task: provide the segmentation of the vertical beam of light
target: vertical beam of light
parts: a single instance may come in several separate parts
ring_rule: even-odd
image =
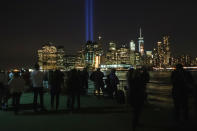
[[[86,0],[85,5],[85,10],[86,8],[85,14],[86,20],[85,24],[86,22],[86,41],[90,40],[89,39],[89,0]]]
[[[90,36],[91,32],[91,25],[90,27],[91,23],[90,18],[91,20],[90,16],[91,10],[91,2],[90,1],[92,0],[88,0],[88,11],[89,9],[88,16],[88,22],[89,26],[88,24],[89,28],[88,34],[89,33],[88,35],[89,39],[87,40],[91,40]]]
[[[94,39],[94,23],[93,25],[94,21],[94,15],[93,17],[94,13],[94,1],[92,0],[86,0],[85,3],[85,11],[86,23],[85,21],[86,25],[86,41],[90,41],[89,40],[93,41]]]
[[[94,36],[92,35],[94,35],[93,30],[94,32],[93,25],[93,21],[94,23],[93,18],[93,14],[94,10],[93,9],[94,7],[93,0],[90,0],[90,4],[89,2],[90,6],[90,22],[89,20],[90,24],[90,38],[92,42],[94,40]]]

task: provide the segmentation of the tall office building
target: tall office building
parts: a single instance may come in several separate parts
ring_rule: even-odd
[[[139,53],[142,55],[140,56],[144,56],[145,53],[144,48],[144,38],[142,36],[142,31],[140,27],[140,37],[138,38],[139,40],[138,41],[139,45],[138,43]]]
[[[126,45],[122,45],[117,51],[117,64],[130,64],[130,59],[129,52],[130,54],[129,48],[126,47]]]
[[[88,41],[85,46],[84,53],[85,59],[85,63],[87,66],[91,66],[91,68],[94,64],[94,56],[95,58],[94,49],[95,43],[91,42],[93,41]]]
[[[65,64],[64,61],[65,63],[64,59],[65,55],[64,46],[58,46],[57,49],[57,69],[64,70],[65,70]]]
[[[164,63],[164,51],[163,47],[162,42],[157,42],[157,46],[158,58],[159,64],[158,62],[159,66],[158,64],[159,67],[163,67]]]
[[[157,43],[157,47],[155,48],[153,53],[154,55],[153,54],[154,58],[154,65],[158,67],[168,67],[172,65],[172,61],[170,47],[169,38],[170,37],[166,36],[164,37],[163,38],[163,42],[159,42]]]
[[[131,40],[130,45],[130,51],[135,51],[135,44],[133,40]]]
[[[133,40],[131,40],[129,46],[130,44],[130,49],[129,53],[130,57],[130,64],[133,66],[135,66],[135,56],[136,46]]]
[[[77,59],[79,58],[75,55],[70,54],[66,54],[64,58],[65,63],[64,61],[65,65],[64,63],[65,66],[65,70],[67,71],[71,71],[70,70],[75,68],[79,69],[79,67],[82,67],[80,66],[82,65],[78,64],[82,62],[80,60],[82,59]]]
[[[147,66],[152,66],[153,64],[153,52],[151,51],[146,51],[146,55],[144,64]]]
[[[140,66],[141,66],[141,60],[140,53],[139,52],[135,52],[135,66],[136,68]]]
[[[109,45],[109,50],[111,51],[115,51],[116,49],[116,43],[110,42]]]
[[[118,64],[117,63],[117,54],[116,43],[112,42],[109,43],[109,48],[106,54],[105,64],[106,63],[108,65]]]
[[[87,66],[87,58],[86,60],[87,56],[86,57],[87,53],[87,51],[86,53],[84,49],[83,49],[79,51],[78,51],[75,59],[75,63],[73,64],[75,64],[75,68],[77,69],[81,69]],[[74,60],[74,56],[70,58],[69,59],[73,61]]]
[[[98,68],[100,64],[101,60],[101,56],[103,53],[102,47],[101,44],[95,42],[89,41],[88,41],[85,46],[84,51],[83,49],[85,60],[85,66],[87,66],[94,69],[94,68]]]
[[[166,65],[170,65],[171,63],[170,59],[171,57],[170,45],[169,40],[169,36],[164,36],[163,39],[164,53],[165,54],[164,63]]]

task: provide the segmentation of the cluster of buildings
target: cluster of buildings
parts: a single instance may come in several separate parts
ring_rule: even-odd
[[[170,37],[166,36],[164,37],[163,38],[163,42],[161,41],[157,42],[157,44],[155,48],[153,50],[153,66],[158,67],[171,67],[173,64],[172,60],[172,56],[170,48],[169,38]]]
[[[64,48],[63,46],[59,46],[57,47],[52,44],[52,43],[48,43],[44,45],[43,44],[42,49],[38,50],[38,63],[42,70],[53,70],[57,69],[64,70],[65,68],[65,64],[63,63],[65,63],[64,59],[65,55]]]
[[[120,46],[113,42],[109,42],[107,49],[104,50],[102,39],[100,36],[97,42],[89,41],[82,46],[81,50],[75,53],[69,53],[65,51],[63,46],[56,46],[51,43],[46,44],[42,46],[42,49],[38,50],[38,62],[42,70],[52,70],[56,69],[65,70],[69,70],[74,68],[81,69],[87,67],[90,69],[95,69],[99,67],[105,69],[112,68],[123,69],[127,69],[131,67],[137,68],[143,66],[161,68],[167,68],[172,67],[178,63],[188,66],[197,65],[197,58],[193,59],[188,55],[177,56],[173,56],[171,52],[171,48],[169,40],[169,36],[164,36],[162,41],[157,42],[156,46],[154,47],[153,51],[145,51],[144,44],[144,39],[140,28],[140,35],[138,39],[138,43],[135,43],[132,39],[129,44],[124,44]]]
[[[189,67],[196,66],[197,64],[197,56],[196,58],[191,56],[187,54],[184,54],[176,56],[177,55],[172,54],[171,47],[169,40],[169,36],[164,36],[162,41],[157,42],[157,44],[153,50],[153,61],[152,66],[154,67],[161,68],[165,68],[163,69],[173,67],[177,64],[178,64],[178,63],[183,65],[184,66]]]

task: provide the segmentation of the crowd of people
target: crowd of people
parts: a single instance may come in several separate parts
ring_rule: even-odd
[[[138,69],[130,68],[128,71],[126,76],[127,80],[127,88],[124,89],[128,91],[126,95],[122,90],[118,89],[118,84],[120,84],[119,78],[116,75],[116,70],[111,68],[111,72],[105,76],[103,72],[99,68],[91,73],[90,76],[87,68],[84,68],[82,71],[74,69],[71,70],[65,74],[59,70],[51,71],[45,73],[39,70],[39,65],[36,63],[34,72],[23,71],[14,73],[0,72],[0,103],[2,109],[7,107],[7,103],[9,98],[13,98],[12,103],[14,107],[15,114],[17,114],[20,108],[20,99],[22,94],[26,88],[24,87],[31,87],[30,90],[34,93],[33,102],[33,109],[36,113],[39,109],[42,111],[46,111],[44,104],[44,90],[43,81],[48,81],[50,91],[51,99],[51,110],[58,110],[59,106],[60,94],[63,93],[67,95],[67,108],[72,111],[74,110],[75,101],[77,101],[77,109],[80,109],[80,96],[88,93],[88,81],[89,79],[94,82],[94,86],[97,93],[99,99],[102,93],[106,93],[109,98],[116,99],[120,103],[125,103],[125,95],[127,99],[127,104],[130,104],[133,109],[133,121],[132,119],[133,130],[135,130],[138,124],[141,113],[143,109],[144,103],[148,101],[148,95],[146,90],[146,86],[149,81],[150,77],[147,69],[143,67]],[[171,74],[171,81],[173,86],[172,91],[172,96],[174,104],[174,110],[175,118],[178,122],[182,119],[187,120],[189,115],[188,114],[188,102],[189,96],[191,92],[191,88],[195,89],[195,98],[197,95],[197,91],[195,82],[190,72],[183,69],[183,65],[178,64],[175,69]],[[40,98],[40,104],[38,104],[38,95]],[[197,107],[197,98],[195,102]]]
[[[12,105],[14,108],[15,115],[16,113],[17,115],[20,108],[20,99],[23,92],[33,92],[33,99],[32,106],[33,104],[33,109],[35,112],[42,111],[47,111],[45,107],[44,106],[44,93],[48,90],[51,96],[51,109],[54,110],[58,110],[59,106],[60,94],[65,94],[68,96],[67,107],[72,111],[74,108],[75,99],[77,96],[78,110],[80,107],[80,95],[82,95],[87,94],[88,86],[89,72],[88,74],[87,68],[84,68],[83,71],[77,71],[76,69],[72,69],[72,70],[66,73],[62,72],[59,70],[50,71],[44,72],[39,70],[39,65],[35,63],[35,68],[33,72],[30,73],[28,70],[24,71],[10,72],[0,72],[0,109],[6,109],[8,106],[8,99],[12,98]],[[38,105],[38,97],[40,97],[40,101]]]

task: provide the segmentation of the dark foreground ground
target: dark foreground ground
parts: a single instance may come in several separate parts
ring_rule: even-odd
[[[119,105],[113,100],[102,98],[98,99],[94,96],[82,96],[81,101],[81,110],[71,113],[70,114],[66,108],[66,96],[61,96],[60,104],[60,108],[58,112],[52,111],[50,109],[50,98],[49,94],[45,94],[45,106],[48,111],[46,112],[40,112],[36,113],[32,110],[27,107],[25,110],[21,110],[18,116],[14,115],[13,111],[0,111],[0,131],[78,131],[82,130],[89,131],[131,131],[131,120],[132,116],[131,112],[131,108],[125,105]],[[194,109],[190,109],[190,118],[187,122],[181,123],[175,123],[173,120],[172,106],[169,104],[156,104],[159,103],[152,98],[149,103],[145,107],[141,117],[141,126],[138,127],[137,131],[186,131],[184,130],[193,131],[197,131],[197,122],[194,116]],[[28,104],[32,102],[33,96],[30,92],[29,93],[23,94],[21,102],[23,104]]]

